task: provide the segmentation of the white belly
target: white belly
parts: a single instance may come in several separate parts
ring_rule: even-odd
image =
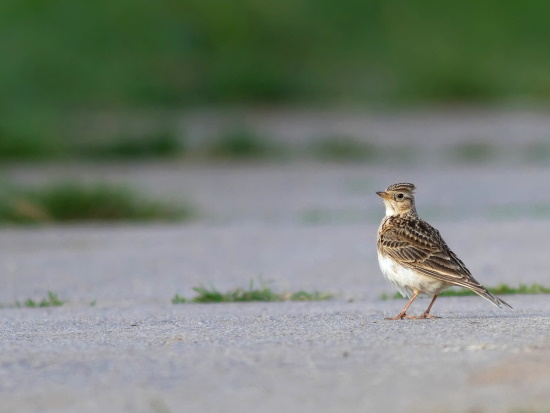
[[[421,295],[432,297],[448,286],[447,284],[431,277],[416,273],[414,270],[404,267],[396,262],[388,256],[382,256],[378,251],[378,259],[380,268],[385,278],[389,280],[404,297],[412,297],[417,291],[421,291]]]

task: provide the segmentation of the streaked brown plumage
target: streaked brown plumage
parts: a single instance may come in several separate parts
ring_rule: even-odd
[[[438,231],[425,221],[419,218],[415,208],[414,199],[414,185],[409,183],[398,183],[390,186],[384,191],[376,193],[383,198],[386,209],[386,214],[379,228],[377,241],[379,264],[384,275],[394,284],[401,294],[410,298],[403,311],[391,319],[416,318],[435,318],[429,312],[437,297],[443,289],[453,286],[466,287],[499,307],[503,305],[511,306],[499,298],[493,295],[474,278],[464,264],[447,245]],[[413,301],[420,294],[434,296],[428,308],[421,316],[415,317],[410,316],[405,313]]]

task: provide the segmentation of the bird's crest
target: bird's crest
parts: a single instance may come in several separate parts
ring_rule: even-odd
[[[397,183],[389,186],[386,190],[386,192],[391,191],[403,191],[411,193],[413,193],[416,188],[414,184],[410,183]]]

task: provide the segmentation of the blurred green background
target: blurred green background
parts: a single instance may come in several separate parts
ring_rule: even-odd
[[[514,101],[547,101],[550,96],[550,54],[548,49],[550,1],[439,1],[352,0],[343,2],[331,0],[237,0],[133,1],[5,0],[0,3],[0,157],[7,159],[51,157],[65,151],[79,152],[66,143],[80,134],[71,121],[82,115],[105,111],[146,110],[169,110],[196,107],[225,107],[229,105],[269,105],[399,107],[453,102],[496,103]]]

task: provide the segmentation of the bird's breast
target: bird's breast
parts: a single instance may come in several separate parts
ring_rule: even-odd
[[[388,279],[403,296],[412,297],[416,291],[420,291],[422,295],[431,296],[438,294],[444,287],[445,289],[447,284],[431,277],[420,274],[413,269],[405,267],[389,256],[378,251],[378,261],[381,270],[386,279]]]

